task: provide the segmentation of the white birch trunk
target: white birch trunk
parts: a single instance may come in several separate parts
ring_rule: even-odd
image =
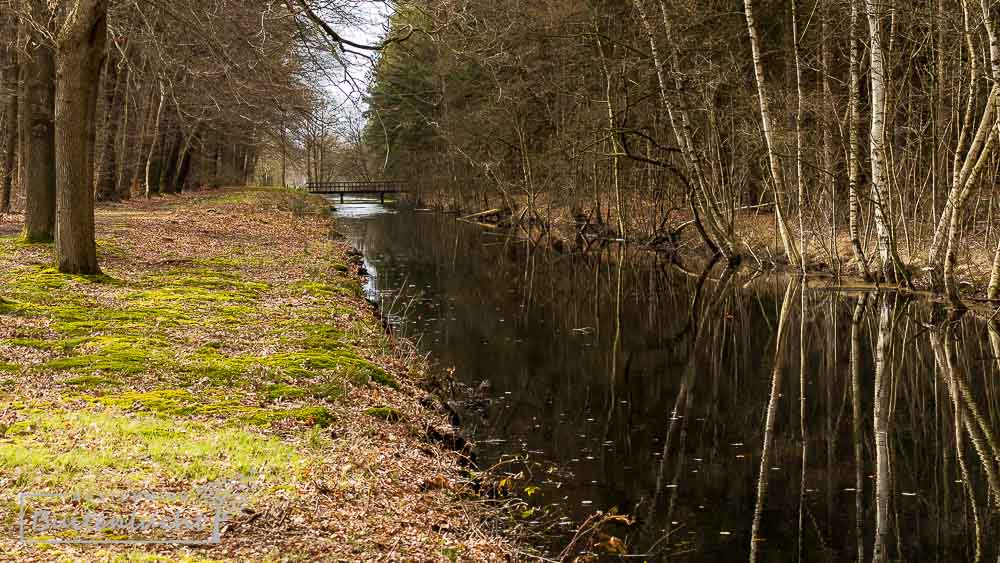
[[[786,255],[791,265],[801,265],[800,256],[784,215],[784,191],[786,186],[780,161],[773,139],[773,124],[765,79],[765,73],[760,50],[760,44],[753,12],[753,0],[744,0],[747,24],[758,91],[762,124],[774,186],[776,220]]]
[[[880,263],[882,272],[886,280],[892,280],[894,276],[894,267],[890,253],[891,248],[889,207],[891,203],[889,176],[886,168],[885,129],[886,94],[885,85],[885,62],[881,29],[881,0],[866,0],[867,15],[869,24],[870,50],[870,88],[872,109],[871,114],[870,149],[872,188],[872,197]]]

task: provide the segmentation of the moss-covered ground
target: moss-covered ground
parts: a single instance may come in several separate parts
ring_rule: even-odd
[[[279,190],[233,189],[104,207],[97,214],[103,276],[65,276],[52,269],[52,246],[24,243],[11,231],[0,237],[0,551],[2,560],[138,561],[447,559],[457,552],[473,560],[501,557],[503,542],[480,529],[476,508],[461,497],[461,486],[427,489],[422,482],[459,481],[456,456],[421,442],[429,426],[444,424],[440,417],[423,409],[410,367],[402,361],[362,297],[360,281],[351,272],[345,243],[329,239],[331,220],[322,201]],[[18,494],[189,490],[209,482],[244,483],[245,506],[228,520],[220,544],[207,547],[31,544],[18,542]]]

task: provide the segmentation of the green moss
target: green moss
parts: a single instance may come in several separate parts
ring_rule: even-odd
[[[48,290],[61,289],[67,287],[72,279],[71,277],[59,273],[55,268],[47,267],[38,267],[34,268],[22,268],[14,272],[12,281],[8,282],[8,287],[12,290],[19,293],[36,293],[41,290]]]
[[[323,400],[334,401],[342,397],[346,392],[344,386],[337,382],[329,382],[300,387],[284,384],[277,384],[269,385],[264,388],[264,395],[270,402],[289,399],[302,399],[308,396],[314,398]]]
[[[198,266],[207,267],[215,269],[224,268],[236,268],[253,264],[254,260],[247,257],[243,257],[225,256],[206,259],[195,259],[192,263]]]
[[[127,392],[122,394],[83,398],[93,403],[130,411],[141,410],[172,417],[204,416],[222,418],[232,423],[265,426],[278,421],[289,419],[322,426],[329,425],[335,418],[326,408],[315,406],[290,409],[268,409],[246,405],[234,400],[212,401],[210,397],[196,396],[184,389],[164,389],[147,392]]]
[[[348,279],[340,282],[336,290],[340,294],[355,298],[359,298],[363,297],[364,293],[363,287],[359,281],[355,279]]]
[[[180,305],[189,304],[237,303],[250,301],[250,297],[245,296],[235,291],[212,290],[199,287],[175,286],[167,286],[137,292],[131,296],[140,305],[156,305],[161,307],[165,304],[176,304]]]
[[[311,407],[305,407],[289,411],[285,411],[280,414],[285,418],[290,418],[315,425],[319,427],[328,427],[335,421],[335,417],[326,407],[320,407],[315,406]]]
[[[347,334],[331,325],[327,324],[321,325],[307,325],[300,328],[306,335],[301,344],[306,348],[330,350],[341,349],[347,341]]]
[[[211,559],[196,556],[177,554],[172,554],[169,556],[165,556],[142,551],[130,551],[126,553],[114,553],[104,550],[99,550],[94,553],[96,561],[99,556],[101,561],[108,563],[222,563],[223,560]]]
[[[352,384],[400,387],[390,374],[359,356],[353,345],[372,339],[371,328],[358,319],[355,302],[340,296],[360,296],[363,290],[331,242],[315,242],[286,254],[277,253],[264,258],[237,253],[196,260],[125,281],[104,277],[67,276],[45,267],[15,267],[0,272],[0,313],[31,317],[6,343],[47,351],[47,364],[22,366],[0,362],[0,375],[17,373],[18,382],[0,383],[0,392],[15,411],[13,429],[0,427],[6,445],[0,449],[0,473],[15,475],[16,487],[85,481],[102,487],[131,479],[205,479],[241,468],[269,468],[293,480],[304,462],[295,451],[329,444],[329,433],[320,429],[335,422],[335,402],[343,398]],[[28,390],[32,371],[58,370],[46,405],[16,403],[23,398],[2,390],[7,385]],[[309,269],[309,280],[267,285],[240,270],[263,265],[266,260],[276,268]],[[97,242],[101,255],[129,257],[132,245],[103,239]],[[233,200],[250,201],[269,207],[282,204],[281,199],[264,192],[233,194]],[[292,446],[268,439],[254,427],[272,425],[288,440],[294,427],[307,441],[290,438]],[[267,330],[269,342],[236,342],[242,326]],[[390,407],[377,407],[368,414],[394,422],[403,416]],[[24,243],[0,236],[0,256]],[[127,378],[155,368],[157,378]],[[272,351],[275,344],[282,353],[246,352],[253,346]],[[50,253],[50,249],[32,248],[32,256]],[[302,300],[287,299],[305,294],[317,298]]]
[[[95,387],[120,385],[120,382],[116,380],[98,376],[88,375],[69,378],[63,381],[64,384],[75,387],[88,388]]]
[[[102,396],[88,399],[102,405],[120,408],[124,410],[146,410],[161,414],[186,416],[196,413],[201,405],[199,400],[187,390],[177,389],[166,389],[147,392],[127,392],[122,394]]]
[[[20,304],[0,297],[0,315],[8,315],[17,314],[20,308]]]
[[[329,282],[313,281],[309,280],[297,282],[291,286],[292,290],[317,298],[327,298],[339,295],[343,295],[354,298],[362,297],[364,293],[362,285],[358,280],[351,278],[338,279],[335,283]]]
[[[121,257],[125,256],[126,252],[115,240],[99,238],[96,241],[96,246],[100,256],[103,257]]]
[[[379,418],[391,423],[395,423],[404,419],[403,415],[396,409],[389,407],[374,407],[365,410],[365,414],[374,417]]]
[[[36,414],[6,430],[8,437],[13,436],[13,442],[0,449],[0,470],[24,474],[32,486],[68,485],[74,488],[91,485],[106,491],[115,484],[145,479],[152,474],[175,480],[200,481],[241,474],[262,473],[286,482],[295,478],[295,471],[302,459],[289,444],[244,429],[215,427],[198,422],[129,415],[114,411],[81,412]],[[78,443],[88,444],[86,448],[74,447]]]
[[[137,374],[154,365],[161,367],[169,363],[170,359],[166,352],[168,346],[166,342],[153,338],[99,336],[87,340],[76,349],[85,352],[79,355],[53,360],[45,364],[45,368],[62,371],[72,370],[102,371],[129,374]]]
[[[237,292],[247,294],[254,297],[269,289],[269,285],[265,283],[242,280],[238,274],[215,269],[201,268],[186,268],[184,269],[176,269],[163,273],[147,276],[144,282],[159,286],[197,288],[212,290],[220,290]]]
[[[340,349],[310,349],[305,351],[281,354],[260,358],[257,361],[290,377],[307,378],[319,371],[331,371],[359,385],[366,385],[372,381],[398,389],[398,383],[382,369],[358,357],[351,351]]]
[[[214,384],[232,384],[243,375],[250,365],[245,357],[230,357],[222,354],[216,346],[205,346],[200,348],[191,356],[184,361],[182,370],[195,380],[207,379]]]
[[[28,267],[15,269],[8,277],[6,285],[13,295],[25,296],[25,298],[43,298],[48,296],[49,292],[69,288],[73,283],[82,284],[94,284],[121,285],[120,281],[105,275],[88,276],[63,274],[53,267],[38,266],[40,267]]]
[[[339,353],[320,350],[309,350],[307,351],[285,353],[259,358],[259,362],[265,366],[279,370],[285,374],[292,377],[308,378],[317,371],[335,369],[342,365],[342,357]]]
[[[331,371],[335,374],[362,386],[372,381],[398,388],[398,384],[384,371],[365,360],[359,358],[351,351],[340,349],[311,349],[295,352],[282,353],[264,357],[246,356],[226,356],[215,347],[208,346],[201,348],[184,362],[184,370],[195,379],[206,377],[213,381],[232,381],[237,379],[255,366],[260,366],[272,371],[275,378],[288,379],[312,379],[321,372]]]
[[[301,388],[283,384],[268,385],[264,391],[264,395],[268,400],[273,401],[288,399],[298,399],[303,397],[306,395],[306,391]]]
[[[12,424],[5,429],[4,436],[11,437],[21,435],[29,435],[35,432],[37,425],[30,421],[21,421]]]
[[[364,360],[354,358],[350,362],[345,364],[345,369],[348,375],[353,382],[359,385],[366,385],[373,382],[398,390],[400,387],[397,381],[389,374],[380,368]]]
[[[318,399],[332,401],[336,400],[342,397],[346,392],[342,384],[331,382],[327,383],[313,385],[308,388],[308,394],[313,397]]]
[[[64,353],[70,353],[78,346],[86,341],[86,338],[72,338],[53,340],[47,340],[32,338],[13,338],[0,341],[0,343],[8,345],[29,348],[40,350],[60,351]]]
[[[305,280],[293,283],[290,289],[297,292],[303,293],[310,296],[318,298],[330,297],[336,294],[335,288],[329,284],[315,281]]]
[[[208,320],[216,325],[237,327],[254,321],[259,315],[258,310],[252,307],[237,305],[229,305],[216,309],[210,316]]]
[[[176,311],[163,308],[140,308],[125,310],[118,310],[100,307],[95,304],[85,306],[52,308],[47,315],[55,317],[52,328],[56,332],[67,335],[84,335],[100,332],[112,331],[119,334],[128,333],[145,333],[154,328],[162,326],[177,326],[184,315]]]

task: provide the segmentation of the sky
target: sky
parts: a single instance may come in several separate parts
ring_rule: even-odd
[[[353,42],[363,44],[376,44],[386,36],[392,7],[382,0],[363,0],[354,3],[350,14],[358,19],[359,25],[342,25],[333,27],[342,37]],[[346,80],[343,73],[338,74],[326,87],[336,105],[343,105],[344,109],[361,113],[366,109],[362,98],[371,76],[372,62],[361,57],[351,57],[352,63]]]

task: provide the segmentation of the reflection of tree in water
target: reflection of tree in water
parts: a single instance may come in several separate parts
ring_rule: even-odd
[[[851,317],[850,338],[850,352],[849,366],[851,382],[851,395],[853,460],[855,469],[855,538],[857,553],[857,561],[860,563],[864,561],[865,548],[863,528],[864,518],[863,506],[864,490],[863,448],[862,441],[861,384],[860,379],[862,346],[860,336],[861,326],[865,315],[868,298],[868,294],[863,294],[858,300]]]
[[[783,353],[785,342],[785,329],[792,301],[795,285],[789,280],[781,309],[776,336],[775,354],[774,364],[771,376],[771,384],[766,414],[764,431],[762,443],[756,498],[750,537],[750,558],[751,563],[756,561],[758,557],[758,545],[761,540],[760,531],[763,506],[766,500],[767,488],[769,482],[771,453],[773,446],[778,404],[781,392],[784,369],[783,362],[784,358]]]
[[[542,504],[555,503],[578,522],[595,510],[614,507],[637,516],[637,525],[619,531],[633,553],[672,553],[681,561],[756,556],[761,560],[963,560],[997,559],[997,448],[1000,329],[971,315],[942,324],[929,323],[931,306],[886,294],[865,296],[799,289],[789,300],[786,283],[724,274],[720,267],[702,274],[681,272],[664,259],[611,248],[584,256],[553,253],[458,225],[448,217],[400,215],[366,223],[366,253],[378,273],[377,286],[395,289],[406,279],[403,300],[419,291],[422,300],[410,313],[412,334],[422,334],[421,346],[472,388],[491,382],[482,416],[466,419],[476,438],[507,440],[480,448],[484,466],[509,455],[528,455],[546,470],[533,473]]]
[[[998,452],[991,422],[985,418],[966,378],[964,367],[958,363],[957,339],[953,333],[956,323],[953,319],[930,327],[929,338],[934,354],[939,376],[948,392],[953,408],[954,440],[954,455],[959,465],[961,487],[968,501],[975,531],[975,561],[981,560],[983,555],[983,523],[980,516],[982,512],[967,459],[966,436],[970,440],[978,467],[985,475],[988,490],[987,499],[982,508],[988,513],[992,513],[1000,496],[1000,485],[998,481],[996,464]],[[1000,361],[1000,355],[996,355],[998,341],[994,336],[995,327],[989,325],[988,330],[995,357]],[[990,506],[989,497],[992,497],[994,506]]]

